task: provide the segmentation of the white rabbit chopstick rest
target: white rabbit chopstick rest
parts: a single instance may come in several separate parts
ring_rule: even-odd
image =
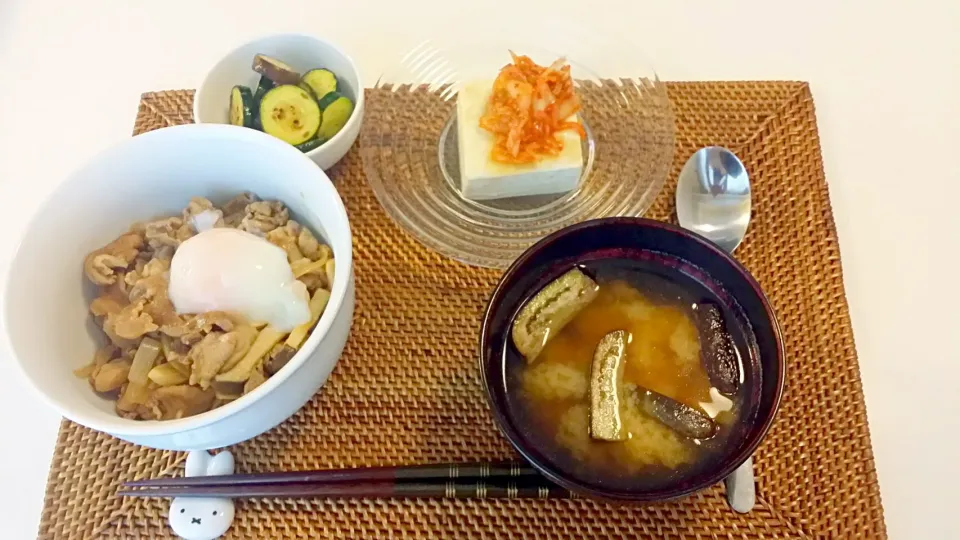
[[[172,500],[169,516],[169,523],[174,533],[186,540],[212,540],[221,536],[230,528],[234,518],[234,505],[231,499],[206,497],[179,497]],[[190,451],[186,460],[185,477],[209,476],[234,474],[234,456],[228,451],[223,451],[211,457],[207,451]]]

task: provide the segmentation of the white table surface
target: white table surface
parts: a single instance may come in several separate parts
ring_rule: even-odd
[[[782,79],[810,81],[816,104],[826,170],[840,239],[847,295],[850,303],[887,523],[892,538],[931,539],[960,538],[955,487],[960,479],[960,368],[957,218],[960,174],[953,163],[960,145],[960,8],[958,0],[837,2],[690,2],[664,1],[582,2],[555,0],[541,4],[521,1],[468,3],[456,0],[306,1],[58,1],[0,0],[0,200],[4,225],[0,240],[0,272],[5,272],[22,225],[53,185],[96,152],[129,136],[141,91],[194,87],[221,53],[251,36],[275,32],[300,31],[320,34],[342,45],[359,63],[369,86],[397,54],[438,31],[457,31],[448,21],[461,16],[476,26],[492,20],[484,12],[536,13],[565,7],[571,16],[601,31],[616,33],[640,45],[665,80]],[[7,437],[0,451],[0,538],[35,537],[47,474],[59,420],[11,372],[9,358],[0,359],[0,426]]]

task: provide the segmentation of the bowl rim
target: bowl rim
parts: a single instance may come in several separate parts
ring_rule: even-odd
[[[156,139],[185,136],[195,136],[219,139],[235,139],[274,147],[278,152],[288,154],[282,159],[303,160],[304,171],[314,171],[317,176],[309,181],[319,183],[333,198],[333,220],[342,220],[350,248],[337,256],[337,266],[330,298],[324,313],[299,350],[283,368],[254,390],[227,404],[200,414],[180,419],[142,421],[104,414],[91,417],[84,413],[79,413],[65,401],[42,390],[24,368],[13,347],[8,324],[8,315],[12,309],[7,292],[10,288],[13,272],[7,273],[0,296],[0,333],[3,353],[11,359],[21,377],[41,399],[67,419],[93,429],[121,437],[144,437],[173,435],[213,425],[248,408],[281,385],[309,359],[330,330],[346,299],[353,272],[352,250],[353,240],[349,219],[343,201],[329,177],[306,155],[287,143],[261,132],[231,125],[215,124],[184,124],[159,129],[128,138],[99,152],[60,181],[45,197],[37,207],[17,241],[16,248],[11,257],[9,268],[13,267],[22,247],[41,217],[51,212],[47,207],[61,190],[108,156],[121,151],[126,145],[145,145]]]
[[[779,412],[786,375],[786,365],[781,328],[772,305],[755,278],[732,256],[699,234],[672,224],[647,218],[618,216],[589,220],[566,227],[546,236],[523,252],[502,275],[489,299],[483,315],[479,342],[478,359],[481,379],[490,409],[499,430],[522,457],[550,480],[572,491],[599,499],[641,502],[665,501],[684,497],[708,487],[725,478],[751,457],[767,435]],[[608,224],[618,224],[665,230],[679,235],[706,248],[736,271],[752,289],[763,305],[775,344],[777,375],[774,399],[769,413],[762,419],[758,418],[756,435],[732,457],[722,462],[723,466],[703,473],[702,478],[686,488],[666,487],[638,492],[610,491],[574,479],[561,468],[541,459],[534,450],[534,445],[522,443],[518,432],[512,425],[511,416],[494,397],[485,365],[496,360],[485,357],[486,345],[490,340],[493,313],[510,287],[508,286],[520,269],[546,247],[564,236],[583,230]]]
[[[332,42],[311,34],[299,32],[265,34],[254,38],[232,48],[220,57],[205,74],[200,84],[197,88],[192,107],[194,122],[198,124],[208,124],[231,125],[226,123],[214,122],[200,122],[199,117],[201,98],[206,92],[210,77],[230,57],[243,48],[267,41],[283,38],[298,38],[324,45],[332,49],[346,60],[351,67],[353,76],[357,82],[354,110],[344,127],[333,137],[318,147],[302,153],[312,157],[320,155],[326,146],[328,150],[335,146],[337,142],[348,137],[347,133],[358,123],[362,121],[365,97],[365,89],[360,70],[356,62],[339,46]]]

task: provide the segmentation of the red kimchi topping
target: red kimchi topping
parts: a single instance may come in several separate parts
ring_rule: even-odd
[[[566,120],[581,109],[581,105],[574,91],[569,65],[561,58],[548,67],[539,66],[526,56],[519,56],[511,52],[513,63],[502,68],[495,82],[485,111],[479,122],[480,127],[495,135],[495,143],[490,158],[497,162],[512,164],[534,163],[544,158],[558,155],[563,149],[563,142],[555,133],[566,130],[572,130],[584,137],[585,133],[580,123]]]

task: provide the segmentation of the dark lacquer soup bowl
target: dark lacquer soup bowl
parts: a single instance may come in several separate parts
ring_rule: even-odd
[[[779,406],[784,380],[784,357],[780,329],[771,306],[755,279],[733,258],[701,236],[669,224],[641,218],[606,218],[573,225],[546,237],[522,254],[502,277],[491,298],[484,317],[480,341],[480,369],[496,424],[518,452],[548,479],[579,494],[604,499],[630,501],[661,501],[685,496],[721,481],[752,455],[771,426]],[[587,275],[593,267],[602,267],[608,261],[626,262],[676,282],[690,283],[720,305],[730,323],[743,330],[730,338],[739,351],[740,371],[736,419],[710,456],[672,472],[647,477],[635,470],[618,475],[616,466],[602,474],[583,463],[589,458],[576,458],[534,428],[524,407],[523,386],[517,383],[518,375],[531,364],[521,354],[511,338],[512,324],[528,300],[549,283],[573,268],[582,268]]]

